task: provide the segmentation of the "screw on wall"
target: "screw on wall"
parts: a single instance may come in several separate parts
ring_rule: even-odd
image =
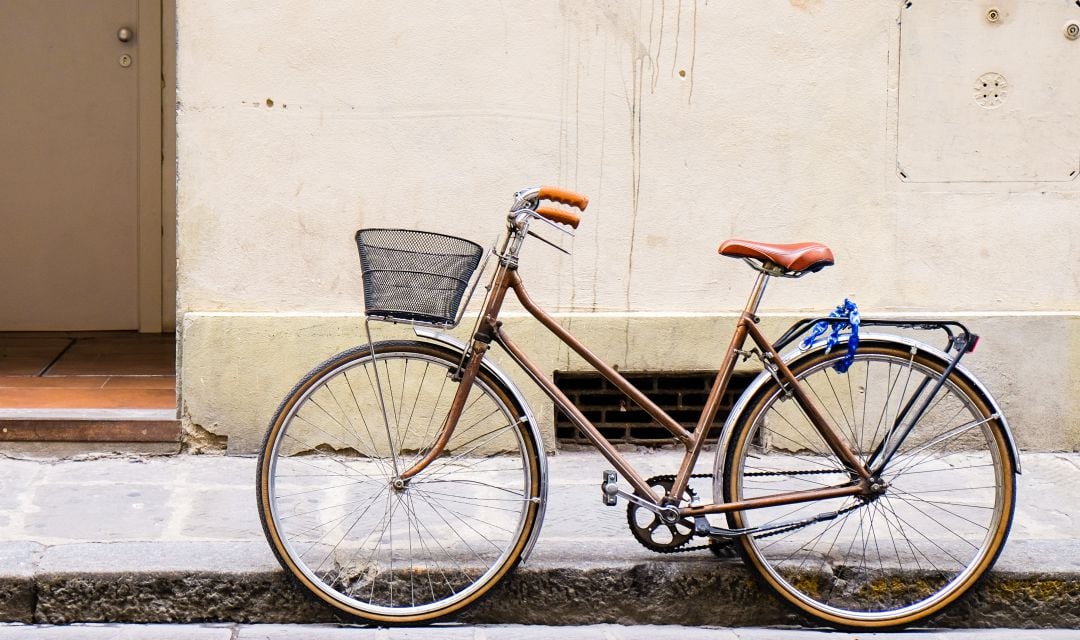
[[[986,18],[988,22],[992,23],[996,23],[1000,21],[1002,17],[1001,12],[996,8],[989,8],[986,13]]]
[[[1080,23],[1075,22],[1071,22],[1066,25],[1065,30],[1065,37],[1070,40],[1077,40],[1080,36]]]
[[[1007,95],[1008,89],[1008,83],[1005,77],[998,73],[991,72],[981,75],[976,81],[974,87],[974,100],[980,106],[987,109],[993,109],[999,106],[1004,100]]]

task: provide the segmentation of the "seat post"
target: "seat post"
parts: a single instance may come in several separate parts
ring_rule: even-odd
[[[759,304],[764,293],[770,275],[761,269],[758,274],[754,287],[751,293],[744,311],[752,316],[756,316]]]

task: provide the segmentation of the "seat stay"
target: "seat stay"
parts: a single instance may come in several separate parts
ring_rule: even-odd
[[[832,427],[791,371],[780,355],[754,323],[749,323],[748,328],[749,335],[761,351],[763,360],[774,368],[781,382],[788,385],[788,389],[827,444],[842,462],[862,479],[868,481],[873,474]]]

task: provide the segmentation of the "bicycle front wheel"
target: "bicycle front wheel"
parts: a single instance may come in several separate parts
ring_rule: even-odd
[[[258,503],[264,531],[282,566],[309,592],[347,614],[383,623],[414,623],[454,614],[483,596],[518,563],[537,521],[541,498],[540,451],[519,405],[498,380],[482,370],[468,396],[461,418],[442,456],[405,483],[397,476],[423,457],[438,437],[458,385],[453,378],[461,355],[431,342],[377,342],[374,355],[366,345],[333,357],[308,374],[283,401],[270,425],[259,460]]]
[[[937,353],[886,340],[865,340],[845,375],[832,369],[843,357],[845,344],[830,354],[812,352],[791,364],[791,370],[825,418],[864,463],[899,434],[895,426],[909,424],[926,398],[929,404],[879,478],[885,490],[877,496],[837,498],[728,513],[730,527],[783,527],[741,537],[742,555],[771,589],[800,609],[832,625],[845,628],[899,628],[931,616],[967,592],[993,564],[1008,534],[1014,507],[1015,472],[1005,431],[989,400],[967,374],[955,369],[937,393],[930,397],[947,364]],[[735,427],[725,456],[724,495],[728,502],[841,485],[856,478],[827,446],[799,403],[770,381],[750,401]]]

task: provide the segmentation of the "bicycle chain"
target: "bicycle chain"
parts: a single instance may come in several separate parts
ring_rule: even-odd
[[[821,475],[842,473],[838,470],[823,469],[823,470],[790,471],[776,472],[749,472],[742,474],[746,476],[772,476],[781,475],[785,476],[800,475]]]
[[[682,553],[708,549],[723,557],[714,547],[715,543],[733,545],[736,540],[733,538],[722,541],[711,539],[709,543],[691,546],[686,546],[690,540],[677,547],[672,547],[652,544],[635,535],[634,538],[643,546],[653,552],[664,554]],[[784,472],[753,472],[745,473],[746,476],[804,475],[820,475],[838,473],[833,470],[806,470],[808,471]],[[760,539],[794,531],[807,526],[813,522],[805,522],[768,532],[754,535],[754,539]],[[657,475],[646,480],[647,484],[664,481],[675,481],[675,475]],[[861,502],[836,512],[838,517],[861,507],[866,503]],[[714,474],[691,474],[690,479],[714,478]],[[628,511],[633,504],[628,505]]]
[[[809,522],[797,523],[787,527],[764,533],[754,535],[754,539],[760,539],[799,529],[814,523],[814,520]],[[865,502],[860,502],[836,512],[836,515],[833,519],[842,515],[848,513],[865,505]]]

